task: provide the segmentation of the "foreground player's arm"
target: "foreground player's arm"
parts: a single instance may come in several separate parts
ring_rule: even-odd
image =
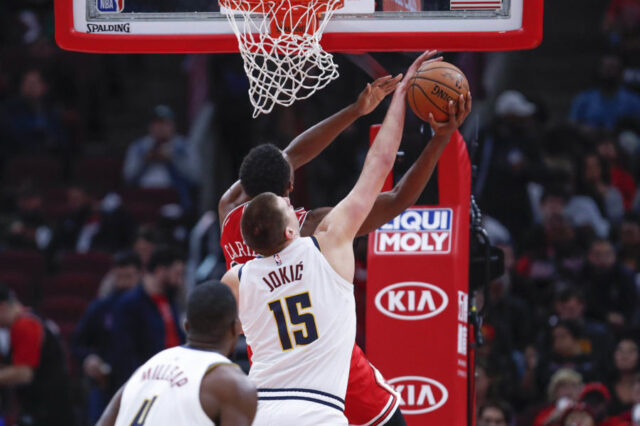
[[[295,138],[283,151],[287,160],[295,170],[310,161],[323,151],[335,138],[358,118],[373,111],[388,94],[395,90],[402,76],[399,75],[393,78],[389,76],[382,77],[367,85],[355,102],[310,128]],[[223,195],[219,201],[218,212],[221,226],[228,213],[236,207],[249,201],[250,197],[244,192],[240,181],[236,181]]]
[[[114,396],[100,418],[96,424],[96,426],[114,426],[118,415],[122,395],[124,387],[123,385]]]
[[[442,153],[455,132],[464,121],[471,110],[471,95],[469,91],[465,100],[461,94],[458,100],[457,110],[452,100],[449,104],[449,121],[444,123],[437,123],[430,112],[429,122],[435,134],[416,161],[392,190],[379,194],[370,213],[359,230],[357,235],[364,235],[378,228],[394,218],[408,208],[415,204],[428,182]]]
[[[374,141],[367,155],[360,177],[351,191],[323,220],[316,231],[316,236],[324,255],[335,270],[345,279],[351,282],[353,278],[354,268],[354,257],[352,247],[352,241],[369,213],[384,182],[394,163],[396,154],[400,144],[404,123],[407,85],[423,61],[436,53],[430,51],[423,54],[411,65],[404,79],[395,92],[388,111],[379,132]]]
[[[225,273],[221,279],[221,282],[226,285],[230,288],[236,300],[236,303],[239,303],[239,274],[238,272],[242,265],[235,265]]]
[[[250,426],[255,416],[257,408],[257,393],[255,387],[236,365],[220,365],[205,375],[201,383],[200,396],[200,401],[203,408],[208,417],[220,426]]]

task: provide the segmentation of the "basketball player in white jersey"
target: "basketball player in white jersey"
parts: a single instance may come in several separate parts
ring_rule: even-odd
[[[354,272],[353,240],[370,211],[394,162],[401,138],[404,122],[407,84],[423,61],[429,56],[427,52],[415,61],[395,92],[383,124],[368,153],[360,177],[349,195],[324,217],[313,236],[301,239],[298,219],[288,199],[271,193],[260,194],[247,204],[241,220],[241,228],[244,241],[261,256],[228,271],[222,281],[230,286],[239,301],[239,316],[247,341],[253,352],[253,363],[248,377],[257,385],[259,405],[254,426],[289,426],[348,425],[344,412],[344,402],[355,335],[355,305],[352,283]]]
[[[172,426],[176,425],[203,426],[250,426],[256,413],[257,400],[256,389],[238,367],[225,357],[235,348],[238,332],[236,300],[228,287],[218,282],[212,281],[198,285],[189,295],[187,306],[187,344],[162,351],[153,357],[138,369],[114,397],[97,424],[99,426]]]

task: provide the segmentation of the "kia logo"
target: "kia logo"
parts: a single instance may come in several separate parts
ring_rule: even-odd
[[[448,392],[444,385],[432,379],[418,376],[404,376],[391,379],[387,382],[392,385],[401,398],[400,405],[402,413],[412,415],[429,413],[436,410],[445,404],[448,399]]]
[[[436,316],[446,308],[448,304],[448,298],[446,293],[441,289],[434,285],[421,282],[403,282],[387,286],[378,292],[375,299],[375,305],[380,312],[389,317],[402,320],[420,320]]]

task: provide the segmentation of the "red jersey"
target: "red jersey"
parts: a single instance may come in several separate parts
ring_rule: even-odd
[[[224,254],[226,262],[227,270],[237,264],[243,264],[258,256],[244,241],[241,232],[241,218],[247,203],[237,207],[227,214],[222,226],[222,231],[220,241]],[[302,208],[298,208],[295,212],[301,228],[309,212]]]

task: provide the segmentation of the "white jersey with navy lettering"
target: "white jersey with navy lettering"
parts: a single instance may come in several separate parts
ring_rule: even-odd
[[[151,358],[132,375],[125,385],[115,426],[158,426],[171,425],[210,426],[215,424],[205,413],[200,402],[200,388],[203,377],[214,368],[222,364],[233,364],[226,357],[214,352],[192,348],[187,346],[180,346],[164,350]]]
[[[253,354],[249,377],[258,389],[259,406],[256,421],[260,419],[263,401],[306,401],[334,412],[344,410],[344,402],[355,335],[356,321],[353,285],[339,275],[320,252],[314,237],[296,239],[278,254],[249,261],[239,271],[239,316],[249,345]]]

